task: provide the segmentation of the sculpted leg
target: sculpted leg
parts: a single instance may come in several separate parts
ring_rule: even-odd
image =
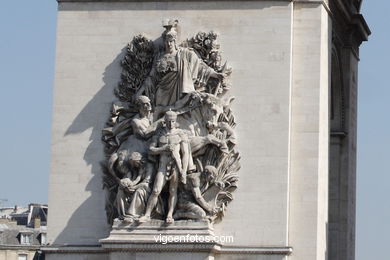
[[[157,203],[158,197],[160,193],[166,182],[165,177],[166,173],[161,171],[159,171],[156,176],[153,189],[147,203],[145,215],[139,219],[139,222],[142,223],[146,222],[150,220],[150,216],[153,210]]]
[[[125,204],[124,200],[125,198],[125,194],[123,190],[119,188],[118,191],[116,198],[116,205],[118,212],[119,218],[123,218],[125,215]]]
[[[199,188],[200,187],[192,187],[191,192],[192,190],[192,193],[195,198],[195,199],[201,207],[209,213],[212,214],[213,212],[213,207],[208,204],[204,199]]]
[[[137,216],[137,212],[139,212],[140,211],[136,209],[140,209],[142,206],[142,202],[140,196],[142,196],[138,190],[134,192],[133,197],[131,201],[130,205],[127,211],[127,214],[131,216]]]
[[[170,224],[174,222],[173,216],[173,212],[176,206],[177,200],[177,196],[178,178],[176,171],[174,171],[170,181],[169,193],[168,206],[168,211],[166,221],[166,223]]]
[[[221,149],[222,152],[226,152],[229,150],[228,149],[226,144],[227,143],[219,139],[213,135],[211,134],[206,135],[208,136],[198,136],[192,137],[190,142],[192,153],[197,153],[207,145],[210,144],[214,145]]]
[[[194,154],[203,148],[208,144],[210,143],[208,139],[206,137],[200,136],[193,136],[190,141],[191,149]]]
[[[186,184],[186,175],[188,164],[188,160],[186,160],[186,164],[187,163],[186,167],[183,167],[182,162],[179,151],[173,151],[172,153],[172,157],[174,158],[176,165],[177,166],[180,177],[180,181],[184,184]],[[183,154],[183,157],[186,156],[187,156],[187,154]],[[185,158],[183,158],[183,162],[185,161]]]
[[[132,200],[128,209],[127,212],[128,215],[137,217],[142,214],[145,210],[146,205],[151,191],[148,185],[151,183],[153,174],[154,168],[152,163],[148,162],[145,167],[146,171],[143,182],[144,182],[146,186],[139,188],[134,192]]]
[[[218,147],[222,152],[227,153],[228,153],[228,148],[226,142],[219,139],[213,135],[211,134],[210,134],[206,137],[209,143],[214,145]]]

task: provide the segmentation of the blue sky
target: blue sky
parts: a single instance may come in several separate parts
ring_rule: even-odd
[[[382,1],[364,0],[362,11],[372,31],[369,41],[363,44],[360,50],[359,87],[358,132],[357,194],[357,236],[356,243],[357,260],[374,259],[390,259],[383,249],[388,247],[390,228],[390,205],[389,201],[390,195],[390,122],[389,118],[390,106],[389,100],[390,96],[389,80],[390,70],[389,64],[390,56],[390,22],[389,18],[390,6],[390,1]]]
[[[47,202],[47,191],[50,156],[50,141],[52,101],[52,89],[54,74],[56,15],[57,4],[55,0],[41,0],[37,1],[25,0],[2,1],[0,9],[0,59],[1,91],[0,114],[1,121],[0,136],[0,160],[1,166],[0,199],[8,199],[7,205],[25,205],[29,202]]]
[[[0,162],[1,168],[0,199],[9,199],[1,205],[25,205],[31,202],[47,203],[47,191],[50,160],[50,144],[52,93],[54,73],[56,14],[57,4],[55,0],[12,0],[1,3],[0,14],[0,72],[1,80],[0,91],[1,95],[0,110],[1,125],[0,130]],[[390,58],[390,20],[388,16],[390,9],[390,1],[372,1],[365,0],[362,11],[373,32],[369,42],[363,44],[360,51],[361,59],[359,70],[359,92],[357,190],[357,260],[376,259],[386,259],[387,255],[386,251],[390,229],[390,204],[388,200],[390,196],[390,123],[388,114],[390,110],[390,90],[388,80],[390,73],[388,62]]]

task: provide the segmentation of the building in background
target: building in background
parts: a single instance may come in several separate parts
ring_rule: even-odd
[[[0,208],[0,260],[40,260],[44,259],[39,249],[42,245],[46,245],[46,229],[48,206],[34,203],[33,203],[26,207],[6,207]]]

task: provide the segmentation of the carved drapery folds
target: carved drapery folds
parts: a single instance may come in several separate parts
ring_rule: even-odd
[[[122,65],[121,81],[115,91],[117,99],[113,104],[110,117],[102,134],[102,139],[105,145],[106,160],[102,162],[103,176],[103,185],[107,192],[106,207],[108,221],[112,223],[114,219],[128,223],[137,222],[143,223],[153,219],[160,219],[169,224],[177,220],[208,220],[213,223],[220,220],[225,213],[227,204],[233,199],[232,193],[237,187],[240,155],[236,150],[235,121],[230,105],[234,98],[229,95],[231,69],[226,62],[222,63],[220,47],[217,41],[218,35],[213,32],[200,32],[178,45],[177,20],[169,20],[164,23],[164,30],[160,41],[153,41],[142,35],[135,36],[128,46]]]

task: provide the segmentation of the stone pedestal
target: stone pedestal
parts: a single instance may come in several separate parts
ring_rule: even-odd
[[[85,256],[89,260],[109,260],[148,259],[169,260],[175,259],[186,260],[212,260],[216,259],[227,260],[243,259],[270,260],[286,260],[286,257],[291,254],[293,248],[287,247],[256,247],[234,246],[234,237],[216,237],[212,225],[207,221],[177,221],[173,224],[167,226],[164,221],[155,220],[141,224],[127,224],[122,221],[116,220],[108,237],[100,240],[100,246],[80,247],[68,246],[56,248],[54,247],[44,248],[47,259],[82,260]]]
[[[176,221],[172,224],[167,225],[163,220],[151,220],[150,222],[139,224],[135,223],[127,224],[119,220],[115,220],[112,229],[108,238],[102,239],[100,241],[104,248],[111,248],[111,245],[117,245],[121,244],[125,245],[130,243],[139,244],[143,243],[156,244],[156,243],[165,244],[174,242],[178,244],[178,241],[167,241],[162,239],[168,238],[178,240],[186,240],[182,243],[199,242],[199,240],[195,241],[192,240],[198,237],[202,237],[203,242],[206,237],[214,237],[214,230],[211,224],[207,221],[190,221],[186,220]]]
[[[234,246],[234,237],[216,237],[212,225],[207,221],[177,221],[173,224],[167,226],[164,221],[152,220],[151,222],[140,224],[126,224],[121,221],[116,220],[108,238],[102,239],[99,241],[106,252],[106,256],[108,260],[143,259],[157,259],[161,260],[182,259],[248,259],[281,260],[291,253],[292,249],[287,247],[283,248],[273,247],[238,247]]]

